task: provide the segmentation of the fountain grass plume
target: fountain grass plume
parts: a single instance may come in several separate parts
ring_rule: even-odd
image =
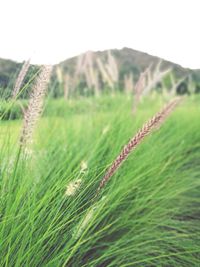
[[[42,111],[42,110],[44,99],[45,94],[47,90],[47,85],[50,79],[51,74],[52,70],[52,66],[48,65],[44,65],[41,69],[40,73],[34,85],[32,92],[27,110],[25,113],[24,117],[24,121],[20,142],[22,146],[27,145],[27,144],[32,142],[32,137],[33,133],[36,123],[38,120]]]
[[[140,99],[142,95],[142,93],[145,87],[145,84],[146,76],[148,72],[150,67],[148,67],[145,71],[141,73],[139,78],[135,86],[134,90],[135,94],[134,101],[132,109],[132,113],[135,114],[137,110],[137,107],[140,101]]]
[[[30,66],[30,60],[26,60],[28,61],[25,61],[20,71],[16,80],[12,95],[12,99],[15,99],[17,96],[19,92],[23,81],[27,73]]]
[[[97,194],[95,195],[98,195],[100,191],[114,174],[122,164],[127,158],[132,151],[142,142],[145,137],[151,133],[154,129],[158,129],[161,125],[174,109],[177,106],[181,99],[177,97],[166,105],[164,108],[148,121],[143,125],[143,126],[129,142],[124,147],[118,156],[114,161],[102,179],[97,190]]]

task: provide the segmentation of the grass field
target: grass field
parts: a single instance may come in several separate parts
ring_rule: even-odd
[[[178,107],[160,128],[147,137],[127,159],[102,190],[98,198],[94,202],[93,198],[100,182],[107,169],[119,153],[121,149],[145,122],[161,108],[166,101],[160,96],[149,97],[143,100],[134,116],[131,114],[132,99],[120,94],[115,96],[103,96],[99,98],[84,98],[67,102],[63,100],[48,100],[45,107],[44,115],[38,123],[34,136],[34,142],[26,154],[19,149],[19,137],[23,121],[1,121],[0,126],[0,225],[0,266],[50,266],[100,266],[178,266],[182,267],[199,266],[200,262],[200,117],[200,97],[186,97]]]

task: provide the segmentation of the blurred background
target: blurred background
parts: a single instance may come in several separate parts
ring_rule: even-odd
[[[195,0],[189,1],[178,1],[140,0],[94,1],[90,0],[82,1],[66,1],[60,0],[42,1],[34,0],[26,1],[22,0],[14,1],[8,0],[1,3],[1,10],[0,23],[2,40],[0,44],[0,96],[5,99],[9,98],[14,87],[16,78],[20,71],[24,62],[30,60],[30,66],[21,86],[25,85],[43,64],[52,64],[54,69],[51,81],[51,89],[48,93],[54,98],[64,97],[66,99],[76,96],[86,96],[93,95],[98,96],[103,93],[118,91],[128,93],[134,92],[135,85],[141,72],[148,68],[148,74],[146,80],[148,87],[145,94],[152,90],[168,93],[189,94],[200,93],[200,56],[199,52],[200,42],[198,34],[198,19],[199,1]],[[27,98],[29,94],[27,89],[18,98]]]

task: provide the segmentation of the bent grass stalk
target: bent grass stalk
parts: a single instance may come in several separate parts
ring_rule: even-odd
[[[170,114],[178,104],[180,102],[181,98],[175,98],[175,99],[168,103],[165,107],[146,123],[143,126],[129,142],[122,150],[118,157],[115,160],[102,179],[100,183],[95,196],[93,200],[95,203],[95,201],[99,194],[101,190],[122,164],[133,150],[141,143],[144,138],[152,132],[152,130],[158,129],[160,126]],[[83,233],[86,227],[92,219],[92,218],[94,214],[94,208],[96,204],[94,204],[88,211],[80,224],[76,234],[74,236],[75,239],[79,238]],[[70,255],[66,261],[65,264],[67,263],[71,255]]]
[[[99,196],[98,195],[101,190],[122,164],[127,158],[132,151],[142,142],[145,137],[146,136],[150,134],[154,129],[158,129],[160,126],[170,114],[178,104],[180,102],[181,98],[176,98],[170,102],[159,112],[146,123],[143,126],[136,134],[128,143],[129,144],[125,145],[118,157],[116,158],[102,179],[97,190],[96,196]]]
[[[26,61],[25,61],[18,75],[14,88],[12,95],[12,97],[14,100],[17,96],[19,92],[23,81],[30,66],[30,60]]]

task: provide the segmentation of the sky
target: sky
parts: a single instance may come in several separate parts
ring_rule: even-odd
[[[200,68],[200,34],[199,30],[200,22],[200,0],[0,0],[0,58],[6,58],[18,61],[22,61],[31,58],[31,63],[42,64],[54,64],[89,50],[103,50],[107,49],[128,47],[157,56],[190,68]]]

